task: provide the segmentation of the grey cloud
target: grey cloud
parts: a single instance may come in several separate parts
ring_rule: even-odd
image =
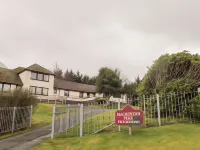
[[[38,63],[48,68],[52,68],[52,64],[57,61],[61,68],[67,69],[79,70],[84,73],[91,75],[97,74],[99,68],[103,66],[109,66],[114,68],[118,68],[131,80],[138,75],[143,76],[146,70],[146,66],[151,65],[153,61],[162,54],[167,52],[171,53],[187,49],[194,53],[200,52],[199,47],[200,32],[199,27],[200,23],[199,8],[200,1],[196,0],[170,0],[166,1],[160,0],[103,0],[99,1],[95,0],[61,0],[57,1],[49,0],[20,0],[16,1],[12,0],[1,0],[0,5],[0,61],[6,64],[10,69],[19,66],[27,66],[33,63]]]

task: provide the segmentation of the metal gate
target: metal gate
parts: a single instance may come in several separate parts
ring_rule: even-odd
[[[53,109],[52,128],[51,138],[53,138],[56,136],[80,136],[97,133],[98,132],[112,125],[114,125],[115,117],[115,113],[117,109],[120,109],[120,106],[118,102],[114,101],[109,101],[111,102],[97,102],[85,104],[69,105],[71,104],[65,105],[54,105]]]

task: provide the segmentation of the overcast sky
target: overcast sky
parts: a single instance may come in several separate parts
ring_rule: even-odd
[[[67,69],[80,70],[80,72],[90,75],[96,75],[100,67],[107,66],[114,68],[119,68],[123,74],[132,80],[138,75],[143,76],[147,69],[152,63],[156,59],[162,54],[182,51],[186,49],[194,53],[200,53],[200,0],[0,0],[0,61],[4,63],[8,68],[14,68],[20,66],[26,67],[34,63],[38,63],[48,69],[52,67],[56,61],[62,69]]]

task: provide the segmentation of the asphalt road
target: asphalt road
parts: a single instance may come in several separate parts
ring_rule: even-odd
[[[28,150],[35,146],[46,139],[48,139],[50,137],[51,129],[51,125],[49,125],[44,127],[22,134],[18,135],[5,139],[0,140],[0,150]],[[92,108],[92,111],[84,114],[84,119],[87,119],[98,114],[104,112],[102,111],[107,111],[109,110],[105,110],[97,108]]]

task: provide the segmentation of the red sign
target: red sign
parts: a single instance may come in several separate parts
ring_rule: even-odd
[[[129,105],[128,105],[122,110],[118,110],[115,115],[115,123],[118,125],[136,125],[138,126],[143,124],[143,112],[139,110],[135,110]]]

